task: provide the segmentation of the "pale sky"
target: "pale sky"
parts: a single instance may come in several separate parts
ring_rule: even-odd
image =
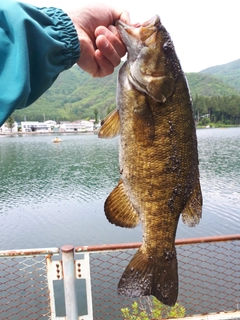
[[[144,0],[140,1],[128,0],[115,1],[111,0],[26,0],[22,1],[38,6],[51,6],[61,8],[66,11],[92,3],[104,3],[113,5],[129,11],[132,23],[138,22],[142,23],[158,13],[163,24],[170,34],[174,43],[179,58],[181,62],[182,67],[185,72],[197,72],[209,67],[224,64],[236,60],[240,58],[240,0]]]

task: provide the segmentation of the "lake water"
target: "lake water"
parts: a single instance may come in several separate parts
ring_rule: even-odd
[[[91,134],[61,134],[62,143],[56,144],[52,142],[55,136],[51,135],[36,135],[0,136],[0,229],[0,250],[48,247],[60,247],[65,244],[82,245],[141,241],[141,226],[134,229],[123,229],[110,224],[105,217],[103,208],[105,199],[117,183],[119,178],[118,163],[118,139],[108,140],[98,139],[97,135]],[[203,218],[197,227],[189,228],[180,221],[177,233],[177,238],[197,237],[212,235],[240,233],[240,128],[228,129],[205,129],[197,130],[199,152],[201,183],[204,203],[203,210]]]

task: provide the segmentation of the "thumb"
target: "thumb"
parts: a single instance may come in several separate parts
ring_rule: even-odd
[[[131,24],[130,21],[130,16],[128,11],[119,9],[112,9],[113,19],[114,22],[118,20],[122,20],[121,21],[127,24]]]

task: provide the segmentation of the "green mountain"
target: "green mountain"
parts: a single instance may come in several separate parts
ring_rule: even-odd
[[[233,61],[226,64],[214,66],[200,71],[201,74],[207,74],[213,76],[218,79],[225,83],[234,88],[240,93],[240,59]]]
[[[93,118],[97,115],[101,120],[115,107],[117,74],[120,67],[116,68],[113,74],[104,78],[93,78],[76,66],[62,73],[61,73],[51,88],[41,97],[29,107],[24,109],[15,111],[13,115],[18,122],[24,119],[41,121],[49,119],[58,121],[63,120],[67,120],[71,121],[79,119]],[[240,59],[225,65],[212,67],[204,70],[199,73],[190,73],[186,74],[188,80],[191,93],[194,98],[195,95],[208,97],[217,96],[225,96],[240,95]]]
[[[197,94],[197,95],[206,96],[217,96],[236,95],[240,95],[240,91],[237,91],[234,87],[229,85],[229,84],[223,82],[220,78],[216,78],[212,76],[207,74],[197,73],[187,73],[186,76],[187,77],[191,93],[193,97]]]
[[[79,119],[94,118],[96,110],[101,119],[106,116],[109,111],[115,108],[115,97],[117,77],[118,70],[120,67],[116,69],[112,75],[104,78],[93,78],[76,66],[60,74],[56,81],[49,90],[45,93],[35,102],[27,108],[15,111],[13,115],[16,120],[19,121],[23,119],[32,120],[43,121],[43,119],[53,119],[57,121],[63,120],[67,120],[71,121]]]

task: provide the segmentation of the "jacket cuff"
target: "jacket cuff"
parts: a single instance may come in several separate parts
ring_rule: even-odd
[[[59,37],[64,44],[64,49],[62,53],[64,58],[65,65],[65,70],[71,68],[78,60],[80,56],[80,45],[76,29],[70,18],[63,10],[49,7],[51,8],[42,8],[42,11],[51,18],[53,24],[52,27]]]

